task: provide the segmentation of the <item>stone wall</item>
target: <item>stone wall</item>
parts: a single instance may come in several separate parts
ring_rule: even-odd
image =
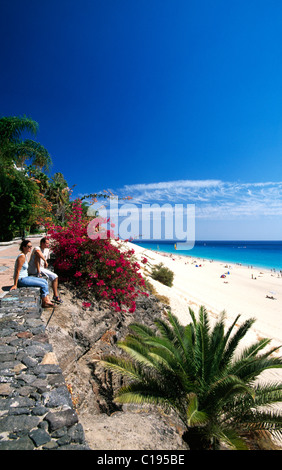
[[[87,450],[88,446],[85,440],[84,431],[74,407],[71,394],[68,388],[46,333],[46,325],[41,318],[40,293],[38,288],[22,288],[10,292],[1,299],[0,308],[0,450],[69,450]],[[51,315],[53,309],[49,309]]]

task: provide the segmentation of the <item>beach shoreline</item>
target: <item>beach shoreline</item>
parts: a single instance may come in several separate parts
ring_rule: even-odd
[[[158,293],[169,298],[173,310],[184,323],[190,321],[188,307],[198,310],[201,305],[205,306],[212,316],[218,316],[224,309],[228,320],[232,321],[239,313],[242,321],[251,317],[255,317],[256,321],[254,325],[255,330],[262,336],[272,338],[278,344],[282,344],[282,324],[280,316],[282,311],[282,278],[279,272],[274,272],[270,269],[251,267],[241,264],[220,261],[152,250],[130,242],[121,242],[124,249],[134,250],[135,256],[140,263],[142,274],[147,277]],[[18,242],[11,246],[1,247],[0,254],[0,278],[1,296],[11,286],[15,259],[18,253]],[[152,279],[149,274],[150,267],[159,263],[162,263],[174,272],[174,281],[172,287],[168,287]],[[144,265],[141,261],[144,257],[148,259],[148,264]],[[32,241],[34,245],[38,242],[39,238]]]
[[[239,247],[242,248],[250,248],[254,244],[263,242],[250,241],[244,242],[233,241],[233,242],[221,242],[215,241],[200,242],[202,245],[192,247],[191,249],[183,250],[177,247],[177,243],[173,242],[164,243],[165,249],[160,249],[162,243],[159,244],[156,242],[157,249],[146,245],[155,245],[150,242],[144,240],[144,245],[141,241],[135,240],[131,242],[136,246],[137,246],[153,251],[165,256],[174,256],[183,257],[183,259],[191,258],[197,260],[222,262],[221,263],[243,266],[256,269],[272,271],[278,273],[282,276],[282,264],[281,253],[279,258],[279,262],[277,262],[277,253],[275,253],[275,259],[266,258],[262,260],[260,256],[256,257],[242,256],[234,258],[234,254],[230,258],[230,248],[235,248],[235,253],[239,248],[238,243],[241,245],[251,243],[250,247],[246,246]],[[221,254],[219,258],[218,246],[224,247],[224,243],[226,243],[228,253]],[[269,241],[271,242],[263,241],[268,245],[272,243],[279,243],[279,247],[282,242],[278,241]],[[200,253],[197,249],[205,248],[205,253],[200,254]],[[245,250],[239,250],[243,253]],[[254,253],[249,252],[249,255]]]
[[[135,256],[140,263],[142,275],[146,276],[159,294],[168,298],[173,311],[184,324],[190,321],[189,306],[197,312],[199,307],[203,305],[211,315],[216,318],[222,311],[226,311],[227,321],[233,321],[239,313],[241,321],[251,317],[256,317],[254,328],[258,335],[271,338],[278,345],[282,344],[282,324],[281,320],[282,304],[282,278],[279,272],[274,272],[269,269],[250,267],[240,264],[219,261],[151,250],[130,242],[122,242],[123,249],[134,250]],[[12,279],[15,259],[18,253],[18,242],[11,246],[1,247],[0,254],[0,277],[1,297],[12,285]],[[172,288],[152,279],[149,274],[150,266],[162,263],[174,272],[174,280]],[[141,261],[144,257],[148,259],[148,263],[144,265]],[[34,245],[38,242],[39,238],[32,241]]]
[[[190,323],[189,306],[197,313],[200,306],[204,306],[213,318],[217,319],[221,312],[225,311],[227,324],[231,323],[240,314],[240,323],[250,318],[256,319],[252,329],[254,337],[266,337],[271,339],[272,346],[282,346],[282,324],[281,320],[282,304],[282,278],[279,272],[275,272],[266,268],[249,267],[243,264],[233,263],[155,251],[127,241],[127,246],[135,251],[136,258],[140,261],[145,256],[148,260],[148,267],[142,267],[143,275],[149,272],[149,267],[162,262],[166,266],[174,272],[174,281],[172,287],[166,286],[146,275],[150,282],[159,294],[168,298],[172,312],[185,324]]]

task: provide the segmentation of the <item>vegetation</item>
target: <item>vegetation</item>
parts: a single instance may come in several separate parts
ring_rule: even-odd
[[[11,240],[16,233],[24,231],[25,227],[29,224],[29,220],[32,216],[34,209],[34,204],[37,197],[37,191],[36,184],[25,176],[23,173],[11,168],[7,170],[2,165],[0,168],[0,203],[1,207],[0,230],[0,241],[6,241]]]
[[[60,275],[60,279],[74,283],[78,286],[80,295],[84,299],[83,306],[90,307],[95,299],[99,300],[104,299],[117,311],[125,311],[134,312],[136,307],[135,301],[139,294],[149,295],[145,292],[145,282],[139,271],[140,265],[134,260],[134,250],[122,250],[117,242],[112,245],[109,232],[107,238],[103,237],[104,232],[98,233],[94,240],[88,236],[89,219],[85,214],[80,200],[75,200],[72,206],[72,210],[66,214],[65,226],[49,226],[48,233],[52,240],[52,250],[55,258],[54,265],[56,272]]]
[[[66,220],[67,213],[71,211],[73,203],[71,199],[72,190],[69,186],[62,173],[58,172],[50,177],[49,172],[52,165],[52,160],[47,149],[37,142],[22,137],[26,132],[36,136],[39,127],[37,122],[25,116],[20,117],[13,116],[0,118],[0,201],[2,218],[0,222],[0,241],[8,241],[16,236],[30,233],[38,233],[41,229],[45,231],[47,226],[51,223],[63,226]],[[108,194],[96,194],[86,195],[82,199],[109,198]],[[82,203],[85,215],[88,207],[88,202]]]
[[[90,219],[87,215],[88,204],[79,200],[70,201],[71,191],[62,173],[57,172],[51,178],[47,174],[52,162],[49,153],[42,145],[34,141],[21,138],[24,131],[36,135],[39,126],[34,120],[24,117],[4,117],[0,119],[0,201],[2,212],[0,223],[0,241],[9,241],[17,234],[24,236],[25,231],[30,230],[35,233],[42,227],[52,239],[56,270],[61,278],[79,285],[80,294],[85,300],[84,305],[89,306],[94,299],[105,299],[117,311],[123,310],[131,312],[135,311],[135,299],[141,293],[145,293],[145,283],[139,271],[140,267],[134,258],[132,250],[122,252],[101,234],[92,238],[88,233]],[[83,198],[91,197],[96,203],[98,198],[109,198],[108,194],[95,194]],[[98,218],[96,212],[93,218]]]
[[[31,161],[34,166],[39,168],[48,170],[51,166],[52,160],[48,152],[41,144],[29,139],[22,139],[21,136],[24,131],[31,133],[35,136],[38,130],[38,123],[31,119],[25,116],[21,117],[4,117],[0,119],[0,156],[1,164],[8,166],[15,164],[18,168],[22,168],[25,164],[26,161]]]
[[[260,340],[238,353],[237,347],[254,322],[253,318],[246,321],[234,332],[234,328],[239,316],[225,333],[224,312],[212,329],[205,309],[201,306],[198,320],[190,308],[191,323],[183,327],[174,315],[168,313],[167,321],[156,320],[156,330],[137,323],[131,325],[132,334],[118,344],[127,354],[129,358],[109,356],[102,361],[105,367],[129,379],[128,383],[119,390],[115,401],[121,403],[150,403],[167,410],[174,410],[182,422],[186,430],[182,436],[193,450],[218,449],[222,442],[234,449],[247,449],[247,432],[253,433],[259,430],[265,430],[281,439],[282,423],[281,411],[272,409],[272,405],[282,400],[282,383],[263,384],[256,380],[265,369],[282,368],[282,359],[271,356],[275,349],[271,349],[267,352],[261,352],[270,342],[269,338]]]
[[[62,174],[57,172],[50,180],[47,174],[52,164],[52,160],[47,150],[39,143],[29,139],[23,139],[22,134],[27,132],[35,136],[38,130],[38,123],[24,115],[23,117],[4,117],[0,119],[0,200],[2,216],[0,223],[0,241],[9,241],[16,235],[20,235],[27,231],[37,232],[42,225],[43,229],[51,220],[64,224],[65,213],[70,207],[70,190]]]
[[[173,283],[174,273],[168,268],[163,265],[163,262],[159,264],[152,267],[151,276],[153,279],[158,281],[170,287],[174,284]]]

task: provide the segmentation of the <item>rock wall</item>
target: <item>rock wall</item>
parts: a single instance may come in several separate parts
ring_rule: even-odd
[[[137,307],[134,314],[117,313],[108,307],[106,303],[98,302],[89,308],[83,308],[79,293],[73,291],[73,287],[60,286],[60,294],[64,303],[58,307],[49,322],[47,330],[49,339],[53,347],[63,372],[65,379],[71,386],[80,422],[84,429],[86,440],[92,450],[187,450],[187,446],[182,439],[182,427],[173,416],[167,416],[158,412],[155,408],[147,406],[127,405],[117,406],[114,401],[115,393],[122,383],[121,379],[116,377],[101,366],[100,360],[104,355],[111,354],[117,355],[121,354],[121,349],[117,345],[117,341],[127,336],[130,323],[139,322],[152,326],[155,318],[162,317],[164,310],[164,306],[153,294],[148,297],[140,296],[135,303]],[[43,314],[47,323],[50,313],[45,310]]]
[[[36,450],[73,449],[85,450],[89,448],[85,440],[84,431],[74,407],[72,397],[46,333],[46,325],[41,318],[40,293],[38,288],[22,288],[10,292],[1,299],[0,310],[0,450]]]
[[[35,288],[23,288],[10,292],[1,300],[0,309],[0,450],[67,450],[71,449],[90,450],[188,450],[181,436],[183,431],[172,417],[162,415],[149,407],[141,409],[136,406],[117,406],[114,402],[114,395],[121,382],[101,366],[100,359],[106,354],[121,354],[116,341],[126,336],[130,322],[137,321],[152,325],[155,317],[162,316],[163,306],[153,295],[148,298],[140,296],[135,314],[126,315],[115,312],[100,302],[88,309],[83,308],[79,293],[73,292],[71,288],[61,286],[60,295],[63,299],[63,304],[53,309],[41,309],[39,291]]]

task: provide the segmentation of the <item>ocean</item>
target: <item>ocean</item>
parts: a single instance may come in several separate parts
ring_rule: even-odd
[[[196,241],[192,250],[181,250],[175,249],[175,241],[145,241],[135,240],[131,243],[135,243],[142,247],[156,251],[194,257],[199,258],[239,264],[261,268],[274,269],[278,271],[282,270],[282,241]]]

